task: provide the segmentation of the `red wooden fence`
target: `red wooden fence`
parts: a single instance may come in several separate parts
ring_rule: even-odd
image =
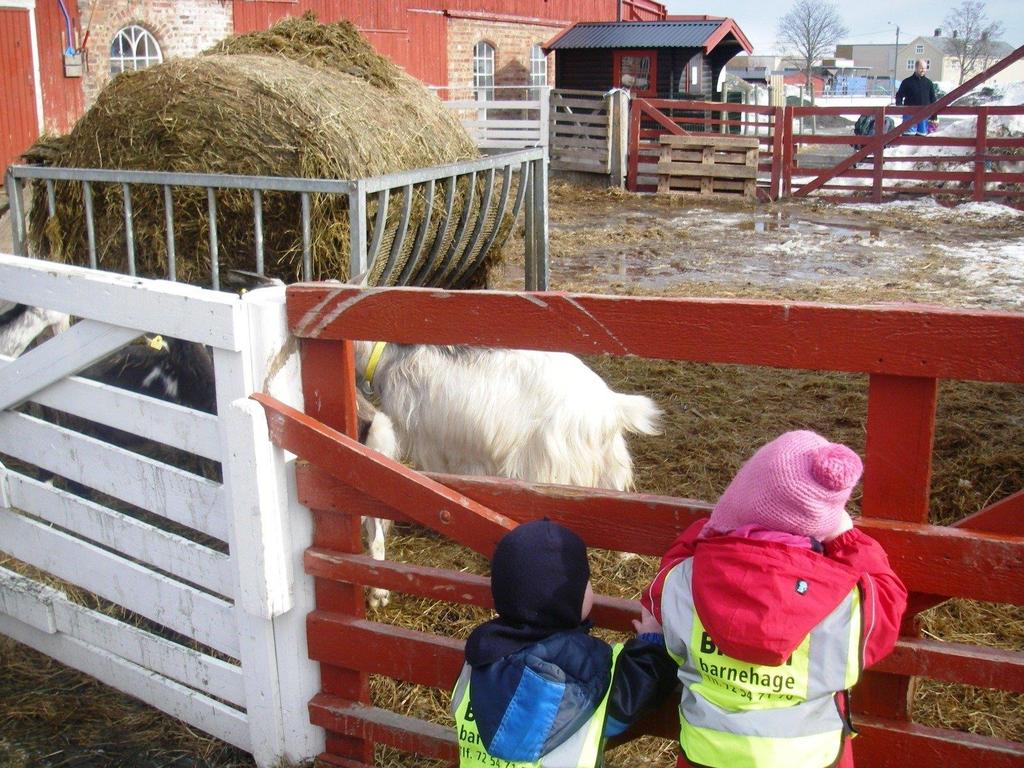
[[[784,140],[783,187],[785,195],[800,195],[814,183],[819,182],[813,191],[825,198],[836,197],[835,193],[879,202],[895,194],[944,195],[959,201],[995,200],[1013,205],[1024,201],[1024,178],[1019,157],[1024,151],[1024,136],[989,135],[991,117],[1024,115],[1024,105],[1002,106],[947,107],[938,114],[946,126],[950,117],[976,117],[976,127],[970,136],[945,136],[941,134],[906,136],[888,141],[883,152],[875,151],[850,167],[841,169],[846,157],[877,140],[876,136],[831,135],[797,129],[816,117],[873,114],[877,126],[884,125],[884,116],[891,116],[895,124],[902,122],[906,108],[892,106],[871,108],[825,107],[787,107],[787,133]],[[798,152],[809,146],[844,149],[832,161],[817,165],[796,164]],[[913,154],[893,154],[893,147],[921,147]]]
[[[369,451],[351,439],[355,418],[350,339],[548,349],[697,361],[868,373],[869,402],[862,520],[858,523],[884,544],[896,570],[914,593],[915,611],[952,596],[1024,606],[1024,493],[1017,493],[948,528],[926,523],[936,387],[939,378],[1024,383],[1024,313],[958,311],[910,306],[875,308],[753,301],[604,297],[552,293],[518,294],[402,289],[369,289],[307,284],[288,288],[288,323],[301,340],[307,416],[262,396],[274,441],[303,458],[297,480],[300,499],[312,510],[317,524],[314,546],[306,552],[306,570],[316,578],[318,607],[308,618],[308,652],[322,667],[323,690],[310,704],[310,718],[328,731],[326,762],[350,768],[371,764],[373,742],[449,761],[457,756],[452,730],[372,706],[365,681],[372,673],[448,691],[461,665],[462,642],[365,618],[363,584],[461,604],[491,606],[486,578],[399,562],[378,563],[360,554],[359,515],[419,522],[486,555],[512,523],[547,516],[571,526],[592,546],[658,556],[689,522],[707,513],[708,505],[681,499],[525,484],[491,479],[422,476]],[[861,765],[883,768],[912,764],[1003,768],[1024,765],[1024,745],[915,724],[909,720],[908,690],[913,675],[1024,693],[1024,654],[920,638],[910,617],[895,653],[867,675],[855,691],[856,753]],[[598,625],[627,631],[634,607],[625,601],[599,596],[593,617]],[[674,739],[678,725],[671,705],[639,729]]]

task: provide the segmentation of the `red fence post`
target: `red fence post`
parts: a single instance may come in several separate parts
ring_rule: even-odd
[[[937,379],[874,374],[870,376],[869,385],[866,456],[862,513],[865,517],[887,518],[919,523],[927,523],[937,388]],[[912,677],[867,672],[857,690],[856,712],[898,720],[909,720],[913,681]],[[910,636],[917,636],[911,608],[904,622],[904,632]]]
[[[975,143],[975,162],[973,188],[973,201],[984,201],[985,195],[985,181],[986,163],[985,156],[987,149],[987,128],[988,108],[983,106],[978,109]]]
[[[882,187],[884,167],[884,146],[879,146],[874,155],[872,194],[872,201],[875,203],[880,203],[882,199]],[[884,115],[885,109],[882,107],[875,110],[874,123],[874,132],[879,132],[884,131]]]
[[[351,341],[333,342],[303,339],[301,349],[303,392],[306,413],[324,423],[353,437],[357,435],[354,355]],[[362,553],[361,527],[359,516],[328,514],[314,510],[314,546],[349,553]],[[366,614],[362,586],[318,580],[315,587],[317,608],[359,618]],[[324,693],[336,695],[350,701],[370,704],[369,676],[357,671],[321,664],[321,688]],[[327,732],[326,752],[370,765],[374,762],[373,744],[369,740]],[[331,387],[325,387],[324,382],[331,382]]]

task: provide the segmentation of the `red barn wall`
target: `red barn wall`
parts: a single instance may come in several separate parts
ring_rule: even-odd
[[[30,145],[38,133],[38,128],[35,93],[36,83],[33,74],[32,51],[28,10],[0,8],[0,50],[3,54],[0,58],[0,90],[3,94],[3,106],[0,121],[0,172],[16,159],[17,155]]]
[[[44,108],[44,129],[51,133],[65,133],[72,127],[83,109],[82,77],[65,77],[63,53],[68,44],[64,18],[57,0],[37,0],[35,12],[39,49],[40,77]],[[71,46],[77,48],[79,41],[79,12],[73,0],[65,0],[64,4],[70,18],[72,39]]]

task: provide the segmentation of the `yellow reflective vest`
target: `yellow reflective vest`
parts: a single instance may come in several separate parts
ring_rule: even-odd
[[[603,734],[606,710],[611,691],[617,657],[622,649],[622,644],[615,644],[612,649],[612,661],[608,688],[591,717],[574,733],[557,747],[535,762],[514,762],[495,757],[488,753],[477,729],[470,702],[470,686],[471,666],[465,664],[453,691],[452,709],[455,717],[459,751],[459,768],[595,768],[603,764]]]
[[[848,726],[837,706],[835,695],[855,685],[860,673],[859,645],[861,618],[859,591],[855,586],[842,602],[806,636],[787,661],[777,667],[749,663],[723,655],[705,630],[694,606],[692,587],[692,557],[679,563],[666,577],[662,601],[666,647],[678,664],[683,690],[679,711],[681,746],[689,762],[711,768],[821,768],[834,764],[840,756]]]

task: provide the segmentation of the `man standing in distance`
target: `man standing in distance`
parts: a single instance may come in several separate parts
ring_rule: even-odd
[[[920,59],[915,62],[915,70],[913,75],[902,80],[896,95],[896,105],[915,106],[921,106],[931,104],[937,100],[934,83],[924,74],[927,67],[925,61]],[[926,119],[911,125],[905,135],[928,134],[928,120]],[[905,115],[904,121],[910,116]]]

